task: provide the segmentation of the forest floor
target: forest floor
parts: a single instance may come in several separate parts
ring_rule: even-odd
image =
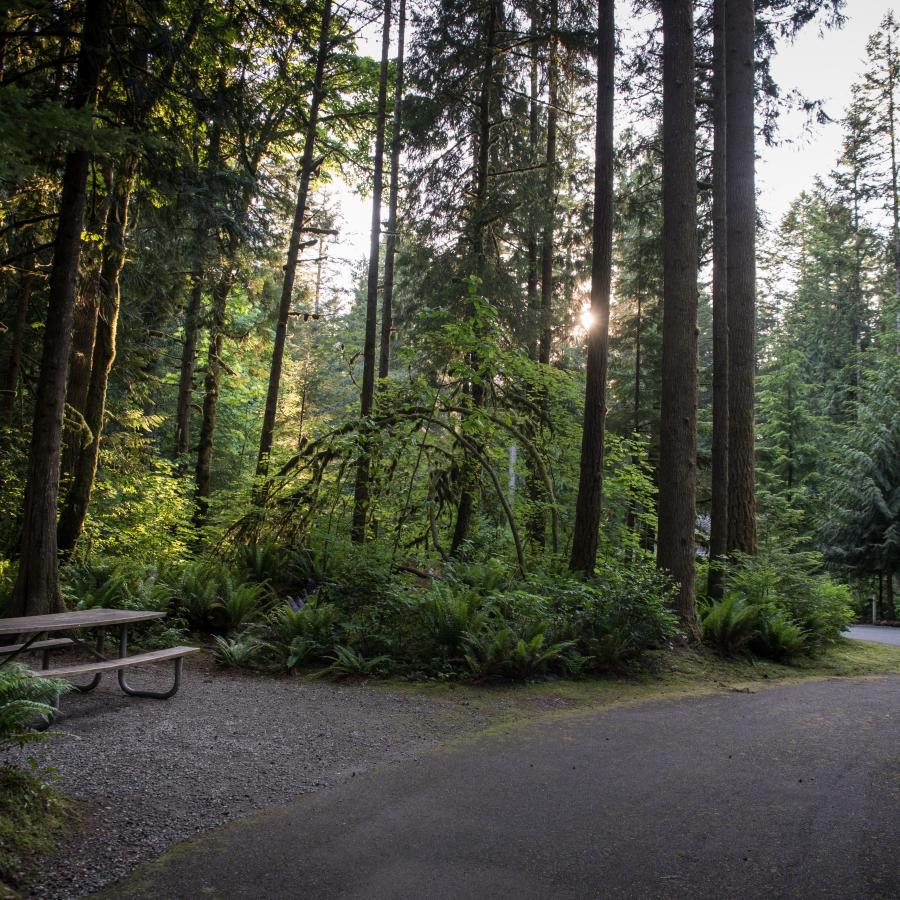
[[[849,640],[822,658],[791,667],[762,662],[730,661],[684,651],[658,655],[649,669],[631,676],[494,687],[449,684],[333,683],[220,670],[206,657],[189,661],[182,691],[168,702],[127,699],[109,682],[91,694],[65,697],[57,734],[44,745],[29,750],[40,766],[57,771],[60,789],[72,799],[72,822],[55,852],[24,874],[18,888],[24,897],[78,897],[100,889],[190,837],[265,810],[289,807],[304,795],[356,780],[357,776],[426,758],[426,751],[488,738],[514,728],[592,710],[631,708],[652,700],[704,695],[758,694],[769,685],[900,673],[900,649]],[[146,672],[147,685],[169,674]],[[7,762],[29,754],[6,753]],[[298,855],[303,855],[302,838],[298,834]]]

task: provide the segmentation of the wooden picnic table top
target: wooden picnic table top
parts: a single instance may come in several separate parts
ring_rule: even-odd
[[[164,617],[167,613],[160,611],[122,610],[98,608],[53,614],[8,618],[0,618],[0,635],[15,635],[66,631],[78,628],[97,628],[107,626],[125,625]]]

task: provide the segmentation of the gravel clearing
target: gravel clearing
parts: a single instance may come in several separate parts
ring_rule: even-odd
[[[450,737],[482,728],[505,704],[488,713],[452,696],[434,698],[387,687],[274,678],[220,670],[206,658],[195,656],[186,661],[183,685],[177,697],[164,701],[126,697],[118,689],[114,676],[107,675],[94,693],[64,696],[56,735],[43,745],[0,755],[0,763],[33,755],[41,765],[58,770],[61,790],[74,800],[75,819],[54,856],[41,862],[40,871],[19,887],[26,898],[74,898],[90,894],[194,834],[354,777],[355,773],[410,757]],[[131,684],[159,689],[171,679],[169,665],[132,670]]]

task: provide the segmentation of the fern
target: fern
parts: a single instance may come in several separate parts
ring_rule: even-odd
[[[701,623],[704,640],[725,656],[734,656],[746,652],[756,633],[758,614],[757,608],[748,604],[741,598],[732,595],[709,607],[704,614]]]
[[[382,655],[367,659],[358,652],[351,648],[343,645],[335,645],[332,662],[321,674],[339,678],[344,677],[358,677],[363,678],[378,674],[384,674],[392,661],[389,656]]]
[[[38,719],[48,720],[53,712],[52,703],[56,695],[68,692],[73,688],[68,682],[37,676],[19,664],[11,663],[0,669],[0,748],[11,745],[20,745],[44,739],[45,733],[33,731],[30,726]]]

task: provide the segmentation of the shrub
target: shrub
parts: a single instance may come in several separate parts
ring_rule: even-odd
[[[636,560],[626,565],[603,562],[591,579],[581,580],[566,576],[544,579],[532,579],[528,584],[528,592],[517,592],[520,602],[528,595],[537,599],[531,601],[532,614],[547,617],[552,623],[557,639],[572,640],[586,667],[595,670],[614,668],[640,657],[645,651],[662,646],[677,633],[677,620],[671,610],[672,591],[663,575],[649,562]]]
[[[752,652],[759,656],[772,659],[779,662],[788,662],[798,656],[808,652],[809,647],[806,634],[803,629],[788,619],[782,612],[769,612],[759,609],[755,633],[749,645]]]
[[[271,541],[262,541],[257,543],[241,546],[236,549],[234,563],[244,580],[266,585],[274,596],[304,596],[314,590],[320,579],[311,553],[305,549],[281,546]]]
[[[805,632],[808,645],[812,650],[820,649],[837,640],[853,619],[852,598],[846,586],[833,582],[822,569],[822,560],[819,554],[765,547],[756,557],[742,557],[729,573],[727,581],[727,592],[743,599],[748,603],[775,612],[779,612]]]
[[[220,582],[219,595],[212,605],[213,623],[217,630],[232,631],[248,624],[262,611],[267,595],[267,583],[257,584],[245,582],[236,582],[229,577]]]
[[[478,632],[486,623],[485,602],[469,589],[460,590],[452,585],[437,583],[432,586],[418,606],[417,613],[423,641],[423,654],[443,660],[463,659],[467,635]]]
[[[392,662],[390,656],[382,655],[371,658],[367,658],[357,651],[344,645],[337,645],[334,649],[334,654],[331,658],[332,662],[321,674],[327,675],[338,678],[347,677],[369,677],[373,675],[386,674]]]
[[[471,672],[478,678],[487,680],[529,678],[547,673],[554,666],[565,668],[565,654],[574,644],[569,641],[551,643],[547,641],[546,623],[536,623],[520,630],[507,624],[498,623],[486,626],[477,633],[467,635],[465,641],[465,658]]]
[[[246,635],[235,639],[230,639],[217,636],[213,639],[215,644],[213,655],[217,662],[224,666],[238,668],[251,668],[259,664],[265,650],[265,645],[260,641]]]
[[[389,552],[376,541],[362,546],[348,541],[330,540],[318,546],[313,545],[308,550],[318,584],[316,594],[321,600],[333,603],[348,613],[361,609],[378,607],[389,603],[396,589],[396,583],[391,573],[391,562]]]
[[[202,558],[187,563],[175,577],[173,589],[175,611],[186,621],[189,630],[208,633],[213,630],[222,585],[230,576],[226,566],[220,560],[212,558]]]
[[[721,601],[708,607],[703,614],[701,624],[703,639],[725,656],[735,656],[747,651],[757,632],[757,624],[759,616],[758,608],[748,603],[741,597],[730,595]]]
[[[0,894],[4,897],[17,897],[29,894],[28,863],[51,852],[54,846],[54,837],[66,827],[67,819],[71,820],[67,803],[48,782],[56,776],[52,770],[41,771],[36,762],[29,758],[29,769],[17,766],[0,766]],[[10,888],[21,888],[21,893]]]
[[[31,729],[36,720],[48,720],[53,712],[52,704],[55,696],[73,690],[69,682],[36,676],[24,667],[16,663],[9,663],[0,670],[0,749],[13,745],[21,745],[42,739],[45,734]]]
[[[165,610],[169,605],[173,594],[171,586],[165,582],[156,566],[125,559],[100,558],[88,562],[69,566],[62,571],[62,590],[69,603],[79,609],[106,608],[140,610]]]
[[[206,633],[224,634],[247,625],[265,610],[269,599],[268,584],[244,580],[242,572],[235,574],[224,560],[212,556],[195,560],[185,565],[177,575],[175,579],[173,608],[185,621],[191,630]]]
[[[325,658],[334,649],[340,618],[339,610],[332,604],[318,602],[314,597],[304,602],[297,600],[276,607],[268,616],[262,628],[280,664],[289,669],[303,662]]]

